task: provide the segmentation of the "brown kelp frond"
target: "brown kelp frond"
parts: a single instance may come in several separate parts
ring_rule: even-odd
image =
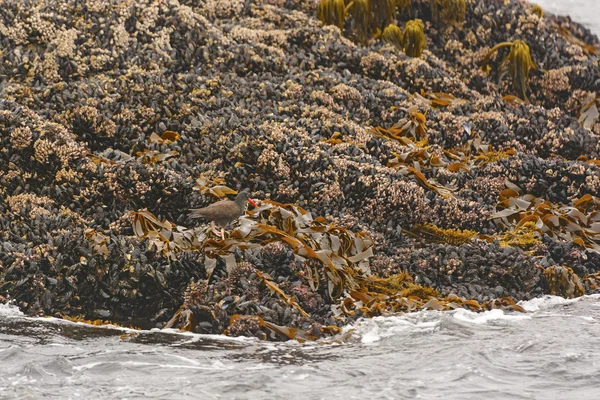
[[[584,287],[579,277],[575,274],[571,268],[563,266],[552,266],[545,269],[543,274],[547,281],[550,294],[569,298],[573,298],[582,296],[586,293]]]
[[[394,24],[390,24],[384,29],[382,36],[382,40],[387,43],[393,45],[399,51],[403,51],[402,40],[402,32],[400,28]]]
[[[396,4],[396,0],[370,0],[371,24],[374,30],[378,29],[382,31],[395,20]]]
[[[556,24],[553,25],[559,34],[563,36],[566,40],[575,45],[581,47],[584,53],[590,55],[600,55],[600,46],[593,44],[586,43],[586,42],[573,34],[567,27]]]
[[[587,291],[585,292],[591,291],[600,290],[600,271],[597,272],[592,274],[587,274],[583,277],[583,281],[586,287],[587,287]]]
[[[404,271],[387,277],[370,276],[362,277],[358,280],[362,292],[382,294],[388,296],[400,296],[408,298],[417,298],[423,301],[427,301],[431,298],[441,298],[439,292],[433,288],[424,286],[414,283],[413,277],[408,273]]]
[[[174,258],[177,253],[186,250],[202,250],[206,256],[205,267],[209,276],[214,269],[218,258],[223,260],[228,270],[232,269],[236,262],[234,254],[236,249],[245,250],[258,247],[273,241],[280,241],[290,246],[294,251],[298,260],[305,262],[313,260],[321,264],[327,278],[331,298],[335,299],[345,290],[349,290],[355,287],[354,279],[356,275],[369,272],[369,258],[373,255],[372,240],[366,232],[354,232],[330,223],[321,217],[313,219],[310,213],[300,207],[293,205],[286,205],[263,200],[261,206],[248,212],[248,216],[241,217],[227,239],[223,240],[198,231],[175,225],[166,220],[161,221],[146,209],[133,213],[133,228],[138,237],[148,240],[150,248],[154,248],[169,258]],[[315,291],[319,285],[319,271],[309,268],[308,283]]]
[[[109,255],[109,251],[108,246],[111,240],[109,236],[107,236],[100,232],[96,230],[91,228],[87,228],[84,232],[85,238],[91,243],[94,253],[100,254],[106,259]]]
[[[517,154],[516,150],[513,148],[508,148],[508,149],[497,151],[491,151],[483,152],[477,155],[473,158],[474,163],[479,166],[483,166],[490,163],[499,161],[499,160],[511,157]]]
[[[221,178],[210,178],[203,175],[196,180],[196,185],[192,188],[203,195],[209,195],[214,196],[218,198],[224,198],[228,195],[235,195],[239,192],[225,185],[224,186],[225,180]]]
[[[369,38],[369,34],[370,2],[369,0],[354,0],[349,6],[349,11],[352,17],[354,30],[357,36],[359,43],[366,44]]]
[[[531,69],[538,69],[531,57],[529,46],[523,41],[517,40],[513,42],[504,42],[496,45],[489,51],[484,60],[482,69],[488,72],[488,64],[491,57],[495,52],[504,47],[510,47],[510,52],[502,61],[500,67],[500,80],[508,72],[511,76],[515,92],[522,100],[529,101],[527,95],[527,91],[529,87],[529,73]]]
[[[504,298],[487,301],[482,304],[474,300],[469,300],[452,295],[445,298],[440,298],[434,295],[437,293],[434,289],[408,283],[405,288],[394,294],[390,289],[387,294],[365,290],[349,292],[337,307],[333,307],[334,316],[340,317],[346,315],[351,316],[358,312],[367,317],[373,317],[381,315],[387,315],[400,312],[412,312],[422,310],[433,310],[442,311],[463,308],[478,312],[494,309],[498,309],[510,311],[525,312],[523,308],[519,306],[510,298]]]
[[[578,120],[581,125],[585,128],[592,131],[594,127],[600,116],[599,108],[600,106],[600,96],[594,93],[590,93],[586,98],[580,111],[578,116]]]
[[[433,20],[436,22],[443,22],[449,24],[453,24],[462,23],[466,15],[466,0],[432,0],[430,1]]]
[[[511,230],[505,232],[499,237],[499,242],[502,247],[519,247],[524,249],[528,249],[540,243],[541,243],[542,233],[533,221],[529,221],[520,226],[516,226]]]
[[[205,234],[200,234],[193,230],[173,224],[166,219],[160,220],[149,211],[145,209],[143,210],[131,213],[133,230],[139,238],[147,240],[149,244],[149,249],[154,249],[167,258],[173,260],[176,258],[176,254],[189,249],[200,249],[202,242],[205,238]]]
[[[166,130],[160,136],[154,132],[150,135],[148,139],[147,138],[148,143],[166,144],[170,144],[178,141],[181,137],[179,133],[172,131]]]
[[[163,153],[157,150],[143,149],[145,150],[136,152],[136,155],[140,161],[144,164],[154,165],[165,161],[173,157],[176,157],[180,153],[174,150],[171,150],[165,153]]]
[[[294,296],[290,296],[284,293],[277,284],[270,279],[267,274],[262,273],[256,269],[255,272],[256,274],[262,281],[272,292],[276,294],[286,303],[291,306],[295,308],[300,312],[303,317],[309,317],[309,314],[305,312],[302,308],[297,302]]]
[[[429,103],[433,107],[437,108],[441,108],[451,106],[460,106],[468,103],[468,100],[463,99],[455,97],[451,94],[440,92],[426,92],[422,88],[420,94],[415,92],[414,96],[420,99]]]
[[[406,16],[410,18],[412,15],[412,0],[396,0],[396,4],[397,6],[400,10],[400,15],[402,16]]]
[[[435,225],[430,223],[418,225],[413,228],[412,232],[430,241],[446,243],[452,245],[460,245],[469,242],[478,235],[478,232],[470,230],[448,229],[439,228]]]
[[[492,218],[501,224],[514,230],[527,224],[530,230],[534,229],[542,235],[547,235],[557,240],[570,241],[591,251],[600,252],[600,198],[587,194],[576,200],[569,206],[553,203],[529,194],[521,195],[519,189],[512,185],[500,193],[500,198]]]
[[[542,7],[537,4],[533,4],[531,7],[531,12],[536,15],[537,15],[541,18],[542,18],[544,14],[544,9],[543,11]]]
[[[346,6],[343,0],[320,0],[317,9],[317,18],[321,21],[326,25],[334,25],[343,31],[346,11]]]
[[[426,38],[424,32],[424,25],[423,21],[419,19],[415,19],[407,22],[404,30],[402,43],[404,52],[411,57],[420,57],[422,54],[426,46]]]
[[[419,112],[417,106],[413,105],[406,109],[401,109],[407,113],[406,117],[401,119],[390,128],[386,129],[381,127],[372,127],[371,132],[376,135],[381,136],[400,141],[404,143],[403,138],[410,138],[414,140],[426,140],[427,136],[426,117],[424,113]]]

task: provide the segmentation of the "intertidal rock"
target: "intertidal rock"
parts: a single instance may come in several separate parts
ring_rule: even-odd
[[[385,1],[370,10],[378,16],[369,26],[350,9],[341,24],[324,26],[317,18],[313,0],[211,1],[62,1],[5,0],[0,8],[0,299],[11,301],[30,315],[60,315],[157,326],[170,326],[202,332],[306,340],[337,333],[340,326],[359,317],[430,308],[519,309],[512,301],[549,293],[577,295],[596,288],[600,234],[600,147],[598,38],[567,18],[532,12],[529,5],[518,0],[447,2],[434,19],[430,0],[403,1],[397,13]],[[232,226],[224,242],[188,218],[188,211],[245,188],[264,203]],[[480,68],[494,45],[519,40],[527,44],[536,69],[529,70],[527,86],[514,75],[500,79],[508,49],[500,48],[489,57],[489,75]],[[378,38],[390,21],[402,29],[412,20],[422,20],[426,43],[419,42],[419,58],[412,58]]]

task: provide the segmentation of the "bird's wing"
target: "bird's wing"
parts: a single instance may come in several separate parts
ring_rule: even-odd
[[[219,202],[213,203],[206,207],[197,209],[190,209],[190,218],[212,218],[213,220],[217,220],[221,218],[223,214],[223,206],[219,204],[224,202],[219,200]]]

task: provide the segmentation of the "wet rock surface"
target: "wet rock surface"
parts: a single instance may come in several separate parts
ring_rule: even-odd
[[[121,2],[79,1],[65,2],[3,1],[0,17],[0,294],[31,315],[61,315],[184,328],[200,332],[254,335],[263,338],[318,337],[359,316],[416,309],[427,304],[429,297],[474,299],[482,305],[501,298],[526,299],[545,293],[575,295],[595,287],[588,278],[600,270],[598,217],[600,120],[580,124],[580,110],[600,88],[600,59],[589,50],[599,44],[596,36],[568,19],[536,15],[522,2],[468,2],[464,23],[448,25],[433,22],[428,1],[413,1],[411,13],[424,21],[427,46],[420,58],[411,58],[381,40],[371,39],[366,46],[354,43],[351,17],[343,30],[322,24],[315,16],[315,3],[306,0]],[[236,225],[229,242],[222,243],[187,217],[189,208],[206,206],[224,194],[219,188],[250,189],[253,199],[276,202],[269,211],[256,211]],[[514,94],[510,78],[498,79],[499,57],[491,57],[491,76],[480,70],[482,60],[496,43],[525,40],[539,69],[530,73],[529,103],[502,96]],[[423,285],[422,303],[403,303],[395,293],[416,293],[411,285]],[[392,289],[375,294],[369,276],[393,280]],[[336,241],[369,237],[358,247],[342,251]],[[292,202],[312,214],[314,221],[301,221],[303,212],[280,205]],[[440,92],[454,96],[446,105],[431,100]],[[410,122],[410,130],[391,130],[398,121]],[[397,25],[403,27],[409,18],[398,12]],[[149,232],[168,232],[167,243]],[[293,212],[298,221],[288,223],[284,213]],[[339,272],[325,267],[324,253]],[[134,221],[151,221],[139,231]],[[473,231],[465,241],[457,232]],[[303,247],[319,250],[314,258]]]

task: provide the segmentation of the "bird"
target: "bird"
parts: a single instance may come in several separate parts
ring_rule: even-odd
[[[245,191],[241,191],[237,195],[234,201],[228,200],[222,200],[203,208],[191,209],[189,216],[190,218],[199,219],[210,220],[212,229],[213,232],[224,240],[224,227],[238,218],[245,213],[247,204],[249,201],[255,208],[257,205],[253,200],[249,198],[249,194]],[[221,232],[219,233],[216,229],[215,223],[221,226]]]

